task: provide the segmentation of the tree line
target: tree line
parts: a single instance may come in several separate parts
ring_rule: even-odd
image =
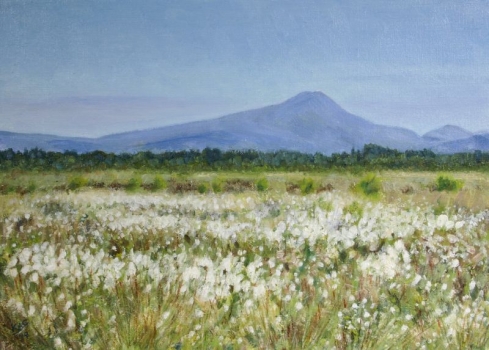
[[[437,154],[429,149],[401,151],[367,143],[361,150],[353,149],[349,152],[337,153],[327,155],[320,153],[310,154],[292,151],[263,152],[254,150],[238,150],[224,151],[214,148],[207,148],[200,150],[169,151],[158,153],[143,151],[136,153],[108,153],[101,151],[78,153],[74,151],[56,152],[47,151],[37,148],[21,151],[10,149],[0,151],[0,171],[14,170],[53,171],[83,171],[113,169],[117,170],[130,169],[149,169],[175,171],[212,171],[227,170],[262,171],[266,170],[281,171],[347,170],[351,171],[399,169],[404,170],[419,170],[442,171],[480,169],[489,169],[489,153],[480,151],[452,154]]]

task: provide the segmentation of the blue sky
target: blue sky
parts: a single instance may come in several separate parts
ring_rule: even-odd
[[[391,1],[331,0],[92,0],[0,0],[0,130],[49,133],[78,136],[98,136],[115,132],[154,127],[219,116],[232,112],[278,103],[302,91],[323,91],[348,111],[378,123],[408,127],[420,133],[445,124],[455,124],[473,131],[489,128],[489,1],[421,0]]]

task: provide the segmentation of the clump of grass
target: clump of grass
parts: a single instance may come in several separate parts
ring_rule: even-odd
[[[380,179],[376,175],[372,173],[369,173],[365,175],[355,187],[355,190],[365,195],[366,196],[373,196],[373,197],[377,196],[381,193],[382,189],[382,183]]]
[[[267,190],[268,190],[269,186],[269,182],[268,182],[267,178],[260,178],[256,183],[256,187],[259,192],[263,192]]]
[[[356,216],[357,218],[361,218],[363,215],[363,208],[358,201],[354,201],[353,202],[345,207],[344,210],[346,213],[350,213],[352,216]]]
[[[450,192],[457,191],[461,189],[462,189],[463,185],[464,184],[462,180],[454,179],[453,177],[446,175],[439,175],[436,180],[435,185],[435,190],[438,191],[445,191]]]
[[[311,178],[303,178],[299,184],[299,186],[300,190],[303,195],[309,194],[313,192],[314,192],[316,186],[313,179]]]
[[[0,194],[7,194],[15,192],[15,186],[14,186],[10,184],[2,183],[4,184],[0,184]]]
[[[205,183],[200,183],[197,188],[197,190],[200,194],[204,194],[208,192],[209,189],[207,184]]]
[[[214,193],[221,193],[223,190],[223,181],[220,179],[214,179],[214,180],[211,185]]]
[[[160,175],[156,175],[154,178],[152,183],[151,184],[151,189],[152,191],[156,191],[166,189],[168,184],[167,183],[165,179]]]
[[[136,175],[130,179],[125,187],[127,191],[134,191],[138,190],[141,186],[142,184],[142,180],[141,176]]]
[[[79,189],[88,185],[88,179],[83,176],[79,175],[78,175],[71,178],[68,184],[68,189],[71,190],[75,190]]]

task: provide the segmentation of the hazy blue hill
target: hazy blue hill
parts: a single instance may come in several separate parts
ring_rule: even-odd
[[[453,153],[468,152],[477,150],[484,151],[489,151],[489,133],[487,134],[479,135],[475,135],[465,139],[446,142],[437,145],[433,147],[433,150],[438,153]]]
[[[465,139],[469,138],[474,135],[474,134],[460,127],[452,125],[446,125],[442,127],[431,131],[423,135],[423,139],[431,143],[436,142],[446,142],[458,140]]]
[[[0,132],[0,148],[12,148],[18,150],[28,149],[36,147],[54,151],[74,150],[81,152],[100,150],[119,153],[146,150],[157,152],[169,150],[202,149],[206,147],[219,148],[223,150],[236,149],[254,149],[262,151],[289,150],[312,153],[319,152],[327,154],[349,151],[353,148],[362,149],[365,144],[371,143],[400,150],[430,148],[438,152],[450,153],[478,149],[486,150],[486,136],[477,137],[460,127],[448,125],[429,132],[421,137],[409,129],[376,124],[348,112],[327,96],[320,92],[303,92],[281,103],[265,107],[237,113],[214,119],[164,127],[109,135],[96,139],[61,137],[52,135],[22,134]]]
[[[106,136],[97,140],[104,149],[116,151],[123,145],[125,151],[179,149],[202,149],[206,147],[215,147],[223,149],[254,149],[266,151],[284,149],[306,152],[318,152],[328,153],[350,151],[353,147],[358,149],[368,142],[399,149],[418,148],[422,143],[422,139],[412,131],[400,128],[377,125],[347,112],[327,96],[320,92],[304,92],[280,104],[234,114],[215,119],[141,131]]]
[[[85,152],[95,150],[97,147],[94,139],[86,138],[76,138],[62,137],[54,135],[38,134],[28,134],[0,131],[0,149],[4,149],[11,148],[15,150],[20,150],[36,148],[36,147],[47,151],[54,151],[75,150],[79,152]]]

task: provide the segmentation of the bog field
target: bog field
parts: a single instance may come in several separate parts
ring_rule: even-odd
[[[81,173],[37,172],[11,172],[0,173],[0,349],[421,349],[485,349],[489,347],[489,174],[482,172],[440,173],[388,171],[368,174],[338,173],[212,173],[170,174],[151,172],[105,171]]]

